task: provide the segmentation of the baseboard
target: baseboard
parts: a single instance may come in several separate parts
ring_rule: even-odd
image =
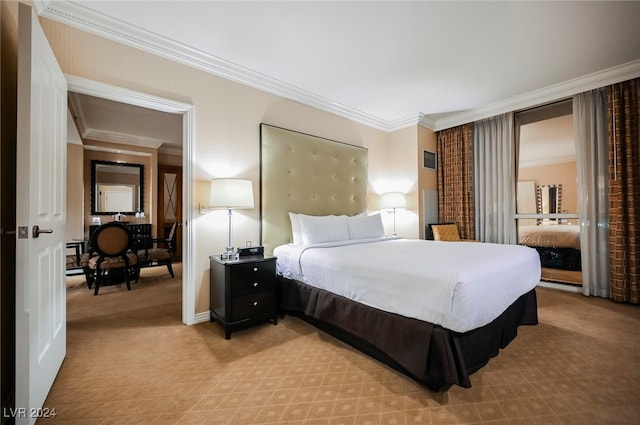
[[[544,281],[540,281],[537,286],[547,288],[565,291],[575,293],[581,293],[582,287],[571,284],[566,284],[556,283]]]
[[[204,312],[196,313],[194,319],[194,324],[206,322],[210,322],[210,314],[209,310]]]

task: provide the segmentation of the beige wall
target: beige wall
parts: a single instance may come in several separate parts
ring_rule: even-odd
[[[389,134],[329,113],[323,112],[213,75],[49,20],[43,18],[42,25],[62,69],[65,73],[194,105],[195,123],[195,173],[197,178],[194,205],[186,206],[196,210],[198,202],[206,202],[208,180],[214,177],[239,177],[254,180],[256,206],[255,210],[243,210],[234,215],[234,244],[240,244],[247,240],[259,241],[259,231],[259,124],[263,122],[368,148],[369,152],[369,201],[376,197],[377,190],[373,183],[389,178],[405,181],[411,200],[413,212],[409,211],[408,224],[400,224],[404,236],[418,235],[417,218],[411,218],[410,214],[417,214],[417,177],[415,167],[415,157],[417,137],[415,128]],[[196,281],[196,313],[207,312],[209,307],[208,268],[208,256],[222,251],[226,245],[227,223],[225,218],[215,212],[197,217],[191,224],[195,229],[195,257],[190,260],[194,262]]]
[[[549,185],[562,184],[562,202],[561,209],[570,213],[574,213],[578,212],[578,207],[577,198],[578,194],[577,189],[577,167],[575,161],[563,163],[544,165],[533,167],[520,168],[518,171],[518,181],[534,181],[536,185]]]
[[[423,151],[426,150],[432,152],[437,152],[437,138],[434,131],[418,125],[418,138],[417,161],[416,167],[418,171],[419,192],[419,200],[418,204],[420,213],[419,214],[419,223],[424,223],[424,207],[423,190],[437,190],[437,170],[425,169],[423,166]],[[423,225],[419,225],[420,238],[424,238],[424,234],[425,230]]]
[[[161,153],[158,153],[158,164],[164,165],[168,165],[181,167],[183,164],[183,159],[181,155],[177,155]]]
[[[406,199],[406,209],[396,209],[396,231],[399,237],[418,238],[419,234],[419,197],[417,168],[415,166],[415,157],[417,149],[417,126],[413,126],[390,133],[390,142],[387,148],[386,167],[382,175],[373,180],[377,193],[392,192],[404,192]],[[390,213],[382,213],[386,228],[391,229],[393,217]]]
[[[84,171],[83,146],[78,144],[67,144],[67,209],[66,232],[66,241],[71,241],[74,239],[83,239],[85,235],[84,225],[85,221],[84,202],[85,199],[89,200],[91,198],[85,198],[85,194],[84,190],[78,190],[81,184],[86,185],[84,178]]]

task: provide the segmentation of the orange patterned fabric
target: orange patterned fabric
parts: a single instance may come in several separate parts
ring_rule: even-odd
[[[609,245],[610,249],[610,280],[611,298],[615,301],[640,304],[640,286],[639,282],[640,266],[640,100],[640,78],[613,85],[608,100],[611,119],[609,133],[610,177],[610,205],[609,209],[610,231]]]
[[[438,183],[438,204],[439,210],[438,221],[442,223],[456,223],[460,234],[463,239],[475,239],[475,227],[474,222],[475,218],[473,198],[473,123],[465,125],[437,132],[437,145],[438,167],[437,171]]]
[[[454,224],[444,224],[440,225],[432,225],[434,240],[441,241],[460,241],[460,237],[457,226]]]

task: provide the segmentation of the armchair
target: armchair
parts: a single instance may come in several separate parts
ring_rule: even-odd
[[[459,233],[457,225],[452,223],[446,224],[431,224],[429,225],[433,234],[433,240],[440,241],[455,241],[474,242],[478,242],[475,240],[471,240],[461,239]]]
[[[140,268],[166,265],[168,272],[173,279],[174,275],[172,264],[172,256],[175,243],[177,223],[176,221],[172,226],[169,234],[166,239],[152,239],[149,245],[137,250],[137,259]]]

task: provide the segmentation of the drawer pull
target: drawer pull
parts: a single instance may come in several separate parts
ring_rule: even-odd
[[[258,282],[254,282],[253,285],[254,288],[257,288],[259,286]]]
[[[257,272],[258,270],[257,266],[256,268],[255,266],[253,269],[254,272]]]
[[[258,305],[258,302],[256,301],[254,301],[253,304],[254,307]]]

